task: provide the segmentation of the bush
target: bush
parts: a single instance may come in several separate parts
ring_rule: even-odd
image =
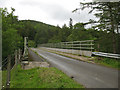
[[[29,40],[28,43],[28,47],[36,47],[35,42],[31,40]]]

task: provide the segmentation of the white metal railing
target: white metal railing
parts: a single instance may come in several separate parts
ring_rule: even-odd
[[[105,53],[103,52],[92,52],[94,48],[93,47],[94,43],[93,45],[94,40],[87,40],[83,41],[77,41],[65,42],[53,43],[41,44],[40,47],[46,47],[55,48],[66,49],[77,50],[81,50],[79,51],[83,50],[87,51],[91,51],[91,55],[103,56],[104,57],[116,58],[116,59],[120,58],[120,54]]]
[[[114,54],[110,53],[98,52],[92,52],[93,55],[101,56],[113,58],[119,59],[120,58],[120,54]]]
[[[76,41],[66,42],[52,43],[42,44],[39,46],[44,47],[57,48],[70,49],[84,50],[85,50],[89,51],[87,50],[92,51],[94,49],[93,46],[94,45],[93,42],[95,40],[85,40],[83,41]]]

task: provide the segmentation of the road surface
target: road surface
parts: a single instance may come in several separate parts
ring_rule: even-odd
[[[81,61],[80,61],[66,57],[52,53],[38,49],[32,49],[34,50],[40,55],[44,58],[50,63],[54,66],[61,70],[69,76],[73,78],[74,80],[83,85],[87,88],[118,88],[118,70],[113,69],[98,65],[85,62]]]
[[[29,48],[28,51],[29,55],[29,59],[33,60],[34,61],[43,62],[45,61],[34,52]]]

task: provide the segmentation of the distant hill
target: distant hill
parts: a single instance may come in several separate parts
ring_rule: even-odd
[[[42,26],[47,26],[56,28],[56,26],[44,23],[39,21],[31,20],[20,20],[20,22],[24,22],[25,23],[30,22],[34,25],[38,24]]]
[[[49,41],[53,36],[58,34],[58,30],[62,29],[58,26],[55,26],[44,23],[39,21],[29,20],[21,20],[20,19],[19,24],[21,24],[22,28],[18,30],[18,31],[22,37],[26,37],[25,36],[29,38],[29,40],[33,40],[37,43],[35,44],[44,43],[50,42]]]

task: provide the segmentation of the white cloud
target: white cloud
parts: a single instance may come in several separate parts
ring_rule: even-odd
[[[74,23],[79,22],[86,22],[90,19],[88,18],[96,18],[92,15],[88,15],[88,9],[85,10],[80,12],[80,14],[78,13],[72,13],[72,11],[78,7],[79,7],[79,2],[82,1],[89,1],[87,0],[1,0],[4,1],[1,5],[2,7],[6,7],[10,9],[10,7],[12,7],[16,9],[15,14],[16,15],[18,16],[20,20],[26,19],[30,19],[39,21],[49,24],[54,25],[58,25],[62,26],[65,22],[68,26],[69,20],[69,18],[72,18]]]

